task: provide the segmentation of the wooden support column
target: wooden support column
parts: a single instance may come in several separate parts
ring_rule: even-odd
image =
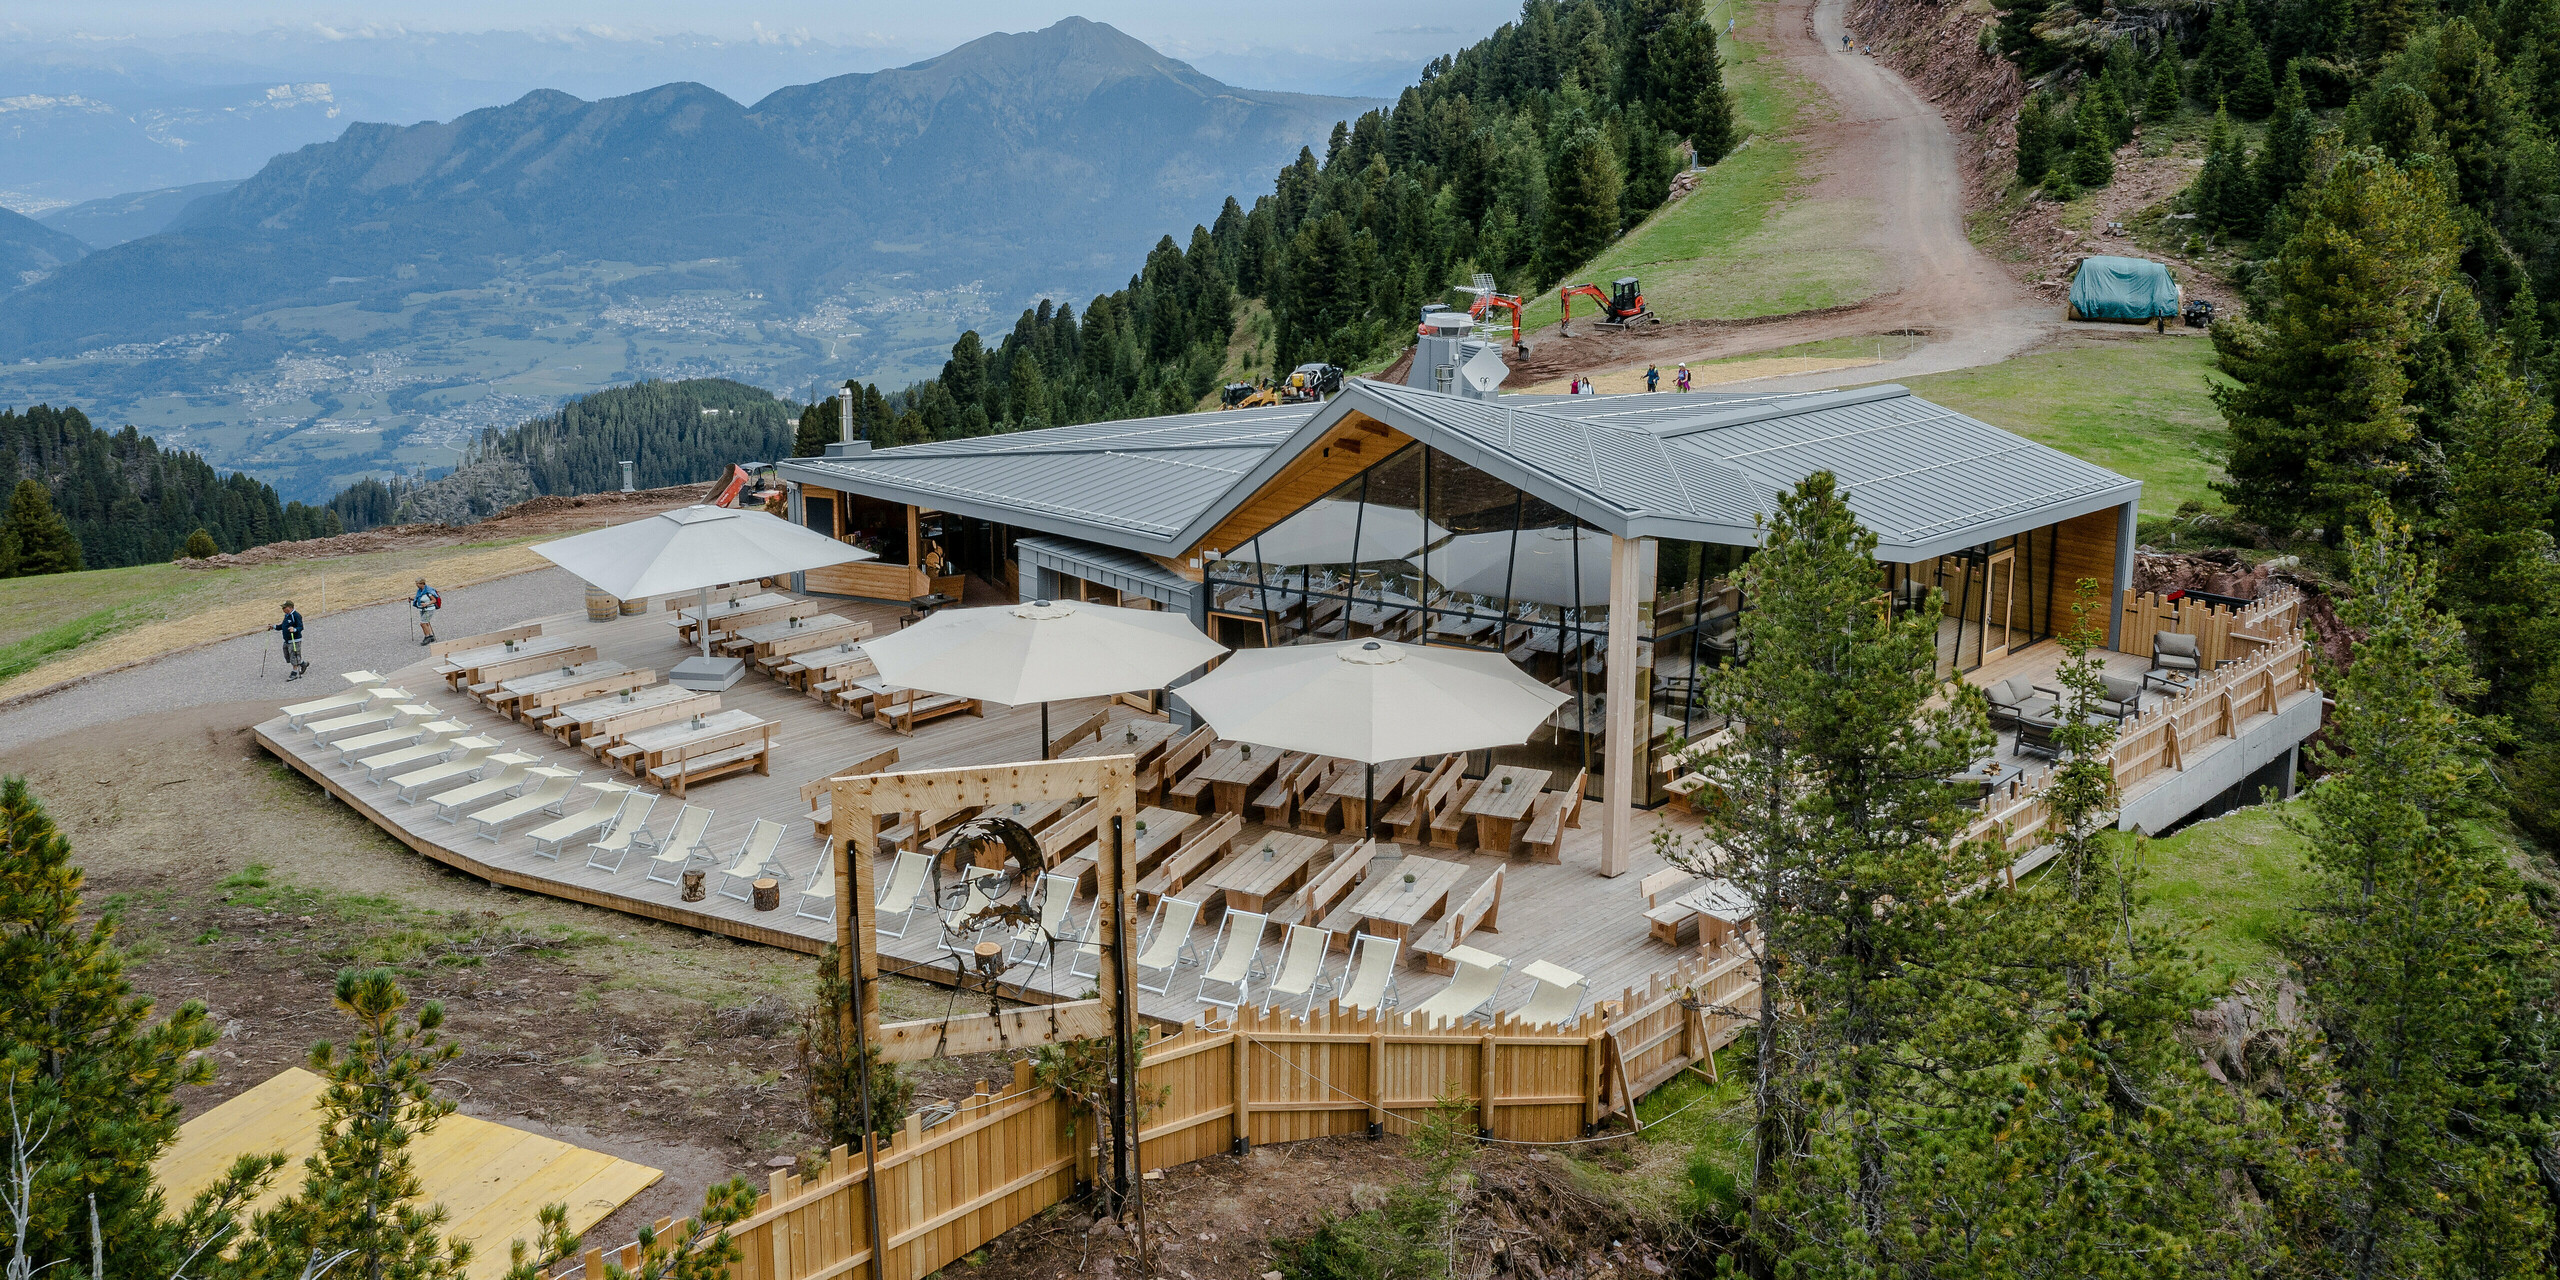
[[[1612,536],[1605,692],[1607,711],[1604,722],[1603,808],[1600,874],[1611,878],[1629,871],[1633,843],[1632,816],[1637,775],[1642,766],[1637,757],[1640,726],[1650,728],[1650,688],[1639,688],[1639,585],[1642,549],[1637,541]]]

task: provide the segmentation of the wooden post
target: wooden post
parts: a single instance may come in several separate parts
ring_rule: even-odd
[[[1495,1036],[1490,1030],[1479,1038],[1478,1122],[1480,1130],[1489,1137],[1493,1134],[1495,1101],[1497,1044]]]
[[[1638,690],[1639,651],[1638,614],[1639,543],[1612,536],[1609,573],[1610,593],[1607,635],[1606,713],[1603,729],[1603,807],[1600,873],[1608,878],[1623,875],[1629,870],[1632,850],[1632,812],[1636,775],[1643,767],[1635,760],[1639,742],[1637,726],[1651,727],[1650,698]]]
[[[1384,1104],[1386,1073],[1386,1046],[1383,1032],[1375,1029],[1379,1024],[1380,1015],[1374,1011],[1366,1014],[1373,1029],[1369,1039],[1368,1099],[1373,1133],[1383,1133],[1386,1117]]]
[[[1246,1030],[1246,1007],[1240,1002],[1230,1018],[1231,1033],[1234,1148],[1239,1155],[1251,1147],[1249,1076],[1248,1055],[1254,1048]]]

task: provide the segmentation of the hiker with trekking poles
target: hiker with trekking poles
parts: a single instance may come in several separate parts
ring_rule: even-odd
[[[440,596],[423,577],[416,580],[416,589],[411,600],[421,631],[421,646],[431,645],[435,642],[434,617],[443,604]]]
[[[304,620],[291,600],[282,603],[282,619],[270,629],[281,633],[284,659],[288,667],[287,682],[300,679],[306,673],[309,663],[303,658]]]

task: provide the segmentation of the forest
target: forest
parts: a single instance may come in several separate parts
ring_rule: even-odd
[[[54,567],[110,568],[171,560],[199,528],[209,533],[217,551],[234,552],[271,542],[327,536],[344,531],[338,517],[327,508],[280,502],[273,488],[241,472],[223,476],[192,451],[165,450],[130,426],[113,433],[92,425],[80,410],[37,405],[22,411],[0,411],[0,490],[15,491],[23,478],[42,481],[53,507],[79,543],[79,563]],[[19,574],[46,571],[28,560],[15,565]]]

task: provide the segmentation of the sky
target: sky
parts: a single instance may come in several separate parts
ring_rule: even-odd
[[[1287,5],[1220,0],[945,0],[933,4],[772,0],[706,5],[694,0],[377,0],[359,5],[324,0],[146,0],[0,0],[0,39],[159,42],[202,32],[292,34],[300,40],[375,37],[399,32],[581,32],[588,38],[654,40],[682,34],[773,47],[778,56],[792,44],[836,46],[845,71],[876,69],[927,57],[987,32],[1037,29],[1071,14],[1108,23],[1223,80],[1248,87],[1374,95],[1391,93],[1433,56],[1465,46],[1516,15],[1519,0],[1440,0],[1428,6],[1382,5],[1372,0],[1295,0]]]

